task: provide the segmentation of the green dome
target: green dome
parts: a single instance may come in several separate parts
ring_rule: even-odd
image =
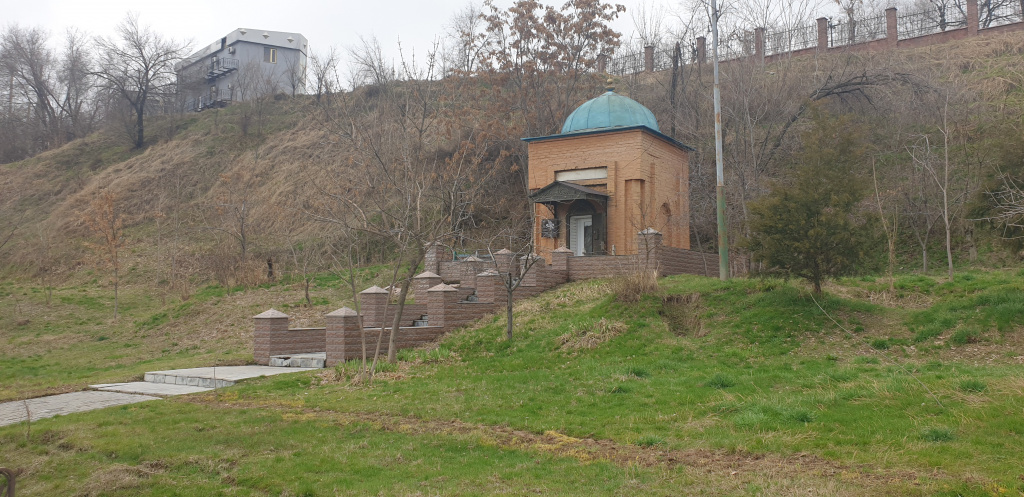
[[[652,130],[660,132],[656,119],[652,112],[638,102],[609,90],[605,93],[584,103],[568,116],[562,128],[561,134],[617,127],[646,126]]]

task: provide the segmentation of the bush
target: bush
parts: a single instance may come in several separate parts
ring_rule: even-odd
[[[613,288],[618,301],[628,303],[639,302],[644,296],[657,293],[660,289],[656,270],[642,268],[629,272],[621,277],[617,278],[614,282]]]
[[[611,388],[609,392],[613,394],[626,394],[632,392],[632,388],[627,385],[617,385]]]
[[[768,195],[751,204],[751,235],[747,243],[755,260],[763,262],[770,272],[807,279],[813,285],[815,293],[820,293],[824,280],[852,273],[864,258],[874,236],[869,216],[858,215],[857,206],[866,194],[866,179],[856,171],[862,164],[865,151],[863,126],[859,126],[847,117],[833,117],[815,107],[811,115],[813,126],[802,137],[802,149],[797,158],[791,181],[777,183]]]
[[[961,391],[971,393],[979,393],[985,391],[988,385],[984,382],[976,379],[966,379],[959,382],[958,389]]]
[[[809,423],[813,422],[815,417],[813,413],[809,411],[801,409],[798,409],[787,412],[785,417],[790,420],[801,423]]]
[[[572,326],[569,332],[558,337],[557,340],[559,348],[574,350],[585,349],[592,349],[620,334],[624,333],[627,329],[626,325],[617,321],[611,321],[605,318],[603,318],[593,323],[584,323]]]
[[[922,431],[921,436],[924,440],[931,442],[946,442],[951,441],[955,438],[952,430],[946,428],[934,427],[929,427]]]
[[[964,345],[970,343],[976,343],[979,341],[980,333],[975,329],[965,328],[956,331],[950,336],[949,341],[951,344],[958,345]]]
[[[677,335],[682,336],[688,335],[698,337],[704,336],[701,315],[702,309],[700,293],[695,292],[688,294],[677,294],[665,296],[662,300],[662,307],[660,313],[664,319],[670,331]]]
[[[704,383],[704,386],[713,388],[722,389],[731,387],[735,385],[735,381],[728,376],[721,373],[716,373]]]

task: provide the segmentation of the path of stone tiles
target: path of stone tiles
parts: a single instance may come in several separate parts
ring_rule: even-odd
[[[11,402],[0,403],[0,427],[26,421],[26,403],[33,421],[40,419],[109,407],[129,404],[158,399],[158,397],[105,391],[83,391]]]
[[[0,403],[0,427],[26,421],[25,407],[27,403],[32,420],[152,400],[156,400],[162,397],[210,391],[213,387],[227,387],[242,379],[304,371],[308,371],[312,368],[254,366],[227,366],[223,367],[196,368],[150,372],[145,375],[146,382],[137,382],[91,385],[95,390],[70,393],[4,403]]]
[[[159,396],[163,397],[204,392],[212,390],[212,388],[161,383],[139,382],[107,384],[90,385],[90,388],[103,391]]]

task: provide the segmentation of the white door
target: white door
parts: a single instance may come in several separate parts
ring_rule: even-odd
[[[592,216],[575,216],[571,218],[570,231],[570,243],[571,249],[576,256],[582,256],[586,254],[592,239],[591,231],[592,223]]]

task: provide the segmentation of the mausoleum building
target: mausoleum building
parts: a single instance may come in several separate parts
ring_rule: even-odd
[[[551,251],[564,246],[577,256],[637,254],[637,233],[652,228],[660,232],[665,246],[689,250],[688,153],[693,149],[662,133],[652,112],[638,102],[617,93],[610,86],[607,92],[583,104],[568,116],[559,134],[524,139],[528,144],[529,175],[528,180],[535,211],[534,244],[537,253],[549,259]]]

